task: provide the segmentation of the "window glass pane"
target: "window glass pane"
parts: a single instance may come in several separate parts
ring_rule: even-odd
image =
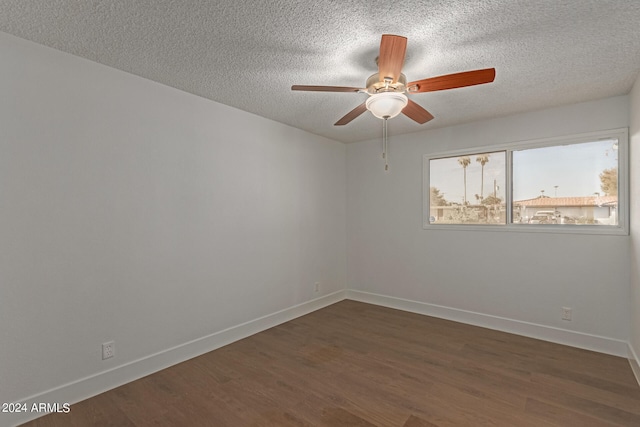
[[[506,224],[505,192],[506,172],[506,155],[505,151],[471,154],[463,156],[429,159],[429,182],[430,188],[429,223],[434,224]]]
[[[513,151],[512,156],[513,192],[512,219],[515,224],[560,224],[583,225],[618,225],[618,139],[607,139],[577,144],[553,146]]]

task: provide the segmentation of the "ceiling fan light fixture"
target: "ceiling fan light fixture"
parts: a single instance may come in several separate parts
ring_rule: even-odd
[[[400,114],[409,101],[405,94],[394,92],[382,92],[370,96],[366,101],[366,108],[375,116],[382,119],[392,118]]]

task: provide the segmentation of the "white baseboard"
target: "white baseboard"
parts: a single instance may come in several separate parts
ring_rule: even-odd
[[[629,344],[628,347],[628,357],[631,368],[639,385],[640,385],[640,358],[638,354],[634,350],[631,344]]]
[[[495,316],[355,290],[342,290],[244,323],[148,356],[26,398],[18,401],[29,408],[35,403],[75,403],[195,357],[343,300],[348,299],[445,319],[585,349],[627,358],[640,385],[640,359],[628,342]],[[16,426],[45,414],[31,413],[0,414],[0,427]]]
[[[342,290],[279,311],[209,335],[96,374],[17,401],[26,404],[26,408],[31,408],[34,403],[68,403],[73,404],[179,363],[214,350],[257,333],[338,302],[344,300],[346,291]],[[46,414],[27,412],[19,413],[6,413],[0,414],[0,426],[15,426]]]
[[[354,290],[346,290],[346,298],[354,300],[401,310],[445,319],[529,337],[542,340],[603,353],[628,358],[628,343],[624,341],[536,324],[443,306],[409,300]]]

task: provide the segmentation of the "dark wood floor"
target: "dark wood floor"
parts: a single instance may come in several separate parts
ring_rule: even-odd
[[[347,300],[71,406],[70,414],[52,414],[26,424],[30,426],[397,426],[411,427],[432,426],[640,426],[640,389],[626,359],[601,354],[429,317]]]

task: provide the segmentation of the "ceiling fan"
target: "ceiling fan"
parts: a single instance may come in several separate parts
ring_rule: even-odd
[[[298,91],[351,92],[369,94],[367,100],[355,108],[335,123],[336,126],[346,125],[366,111],[370,111],[377,117],[385,120],[396,116],[401,113],[420,124],[430,121],[434,117],[428,111],[407,97],[405,93],[411,94],[451,89],[493,82],[495,77],[495,69],[491,68],[457,73],[418,80],[407,83],[405,75],[401,73],[406,53],[407,38],[395,35],[383,35],[380,46],[380,52],[377,60],[378,66],[378,73],[374,74],[367,79],[365,88],[332,86],[293,85],[291,90]]]

